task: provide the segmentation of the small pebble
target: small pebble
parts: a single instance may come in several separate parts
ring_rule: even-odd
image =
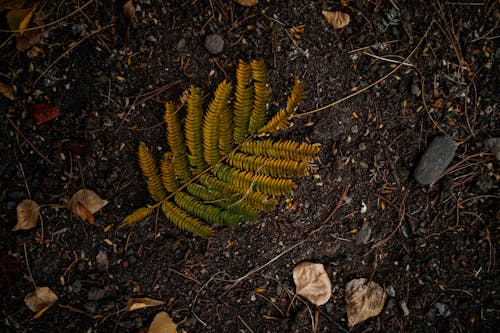
[[[394,287],[391,285],[389,285],[386,289],[387,294],[391,297],[395,297],[396,293]]]
[[[412,83],[411,89],[411,93],[416,96],[419,97],[421,94],[421,89],[415,82],[413,85]]]
[[[433,139],[420,159],[414,173],[414,177],[417,182],[423,185],[428,185],[434,183],[442,174],[453,158],[458,145],[453,139],[448,136],[440,136]]]
[[[434,306],[438,311],[441,316],[446,318],[447,317],[451,314],[451,312],[448,305],[443,303],[437,302],[434,305]]]
[[[81,291],[82,285],[80,280],[76,280],[72,283],[71,288],[74,293],[79,293]]]
[[[91,288],[88,293],[88,300],[91,301],[98,301],[104,298],[105,294],[105,290],[98,288]]]
[[[491,138],[486,141],[486,146],[494,153],[497,160],[500,160],[500,137],[496,137],[498,138]]]
[[[367,244],[370,240],[372,229],[366,222],[358,233],[356,237],[356,243],[359,245],[363,244]]]
[[[97,254],[96,259],[96,264],[97,270],[101,271],[102,272],[107,272],[109,269],[109,263],[108,256],[106,252],[107,251],[101,251]]]
[[[224,47],[224,42],[223,38],[219,35],[215,34],[211,34],[206,37],[204,45],[208,52],[212,54],[218,54],[222,52]]]
[[[410,312],[406,303],[404,300],[401,300],[399,303],[399,305],[401,308],[405,317],[408,316]]]

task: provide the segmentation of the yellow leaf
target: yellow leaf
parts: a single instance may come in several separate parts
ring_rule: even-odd
[[[347,14],[340,11],[322,11],[322,13],[327,22],[335,29],[339,29],[343,28],[349,24],[350,20],[350,16]]]
[[[293,269],[293,277],[297,294],[304,296],[313,303],[319,306],[327,303],[331,296],[332,290],[331,283],[327,273],[324,268],[323,264],[308,262],[302,262]]]
[[[172,318],[169,316],[167,312],[162,311],[155,316],[149,328],[148,333],[176,333],[177,331],[177,324],[173,322]]]
[[[349,327],[351,328],[357,324],[367,319],[378,315],[383,309],[385,301],[387,295],[384,289],[379,285],[373,281],[369,281],[365,278],[360,278],[349,281],[345,288],[345,296],[347,308],[347,314]]]
[[[13,227],[12,231],[23,230],[28,230],[36,227],[37,221],[40,214],[40,206],[35,202],[33,200],[25,199],[18,205],[16,209],[17,215],[17,224]]]
[[[95,222],[93,221],[93,215],[107,205],[108,201],[101,199],[94,191],[86,189],[81,189],[74,194],[67,204],[69,209],[76,215],[80,217],[85,221],[87,220],[91,223]]]
[[[125,310],[126,311],[131,311],[148,307],[163,305],[165,303],[162,301],[160,301],[148,298],[130,298],[127,303]]]
[[[6,97],[11,100],[14,100],[14,90],[12,86],[2,82],[0,82],[0,93],[4,95]]]
[[[48,287],[36,287],[35,291],[28,293],[25,298],[25,304],[31,311],[35,312],[46,311],[45,308],[55,303],[58,298],[56,294]]]
[[[13,9],[7,13],[7,20],[10,30],[17,32],[22,36],[28,25],[31,19],[36,8],[36,5],[35,7],[24,9]]]

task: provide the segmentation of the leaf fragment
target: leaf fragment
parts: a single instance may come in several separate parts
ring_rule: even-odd
[[[331,283],[323,264],[304,261],[293,268],[293,277],[297,294],[304,296],[313,303],[319,306],[327,303],[330,298],[332,291]]]
[[[17,224],[13,227],[12,231],[24,230],[28,230],[36,227],[37,221],[39,217],[40,213],[40,206],[34,201],[29,199],[25,199],[19,204],[16,209],[17,215]]]
[[[2,82],[0,82],[0,93],[10,100],[14,100],[14,89],[12,86]]]
[[[387,295],[384,289],[380,285],[373,281],[369,281],[365,278],[360,278],[358,279],[354,279],[347,283],[345,290],[345,298],[347,306],[347,311],[348,323],[351,328],[357,324],[364,321],[369,318],[376,316],[382,311],[385,301]]]
[[[94,224],[95,222],[93,215],[99,211],[108,204],[108,201],[100,198],[94,191],[86,189],[81,189],[74,194],[67,204],[68,207],[73,213],[81,218],[85,221],[89,221],[89,223]]]
[[[21,37],[29,25],[34,12],[36,9],[36,5],[35,7],[24,9],[16,9],[10,10],[7,14],[7,21],[10,29],[17,34],[18,33]]]
[[[134,26],[136,22],[137,19],[136,14],[136,9],[134,5],[132,0],[128,0],[123,6],[123,12],[127,22],[127,25],[131,25]]]
[[[233,0],[237,3],[243,6],[250,7],[250,6],[254,6],[259,4],[259,0]]]
[[[168,314],[167,312],[163,311],[157,314],[154,318],[149,328],[148,333],[176,333],[177,331],[177,325]]]
[[[349,14],[339,11],[322,11],[322,13],[327,23],[335,29],[340,29],[346,27],[350,22],[350,18]]]
[[[148,298],[130,298],[127,303],[126,308],[125,306],[125,311],[131,311],[148,307],[157,306],[165,304],[165,302]]]
[[[56,302],[58,298],[56,294],[48,287],[36,287],[35,290],[27,294],[25,298],[25,304],[31,311],[36,312],[43,310]]]
[[[60,114],[57,107],[49,104],[41,103],[36,103],[38,104],[33,104],[29,106],[29,111],[31,115],[39,124],[43,124],[58,117]]]

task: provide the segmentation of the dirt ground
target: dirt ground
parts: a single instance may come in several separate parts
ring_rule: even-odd
[[[487,147],[486,140],[500,136],[498,102],[500,9],[497,1],[393,1],[359,0],[335,2],[261,0],[258,6],[243,7],[228,0],[196,1],[135,0],[137,22],[127,31],[121,1],[47,1],[39,6],[41,35],[35,50],[18,51],[12,33],[0,32],[0,81],[15,86],[15,101],[0,96],[0,244],[2,280],[0,332],[145,332],[155,314],[164,309],[186,332],[311,332],[315,306],[294,296],[293,267],[304,259],[324,264],[333,284],[332,300],[320,308],[317,332],[348,332],[344,287],[351,279],[364,277],[381,284],[389,293],[382,313],[354,327],[353,332],[495,332],[500,322],[499,273],[495,257],[499,240],[498,161]],[[179,230],[159,215],[119,231],[105,227],[118,224],[131,211],[150,202],[136,159],[136,149],[141,140],[158,152],[166,147],[162,102],[180,97],[191,84],[211,93],[224,78],[233,82],[237,61],[263,58],[267,63],[273,96],[271,113],[284,103],[294,77],[302,79],[309,95],[300,111],[309,113],[294,120],[295,125],[281,135],[286,138],[322,144],[320,159],[311,175],[296,181],[299,186],[292,196],[282,199],[277,210],[261,215],[260,222],[233,228],[218,228],[208,241]],[[460,144],[449,167],[433,185],[420,185],[413,177],[415,166],[431,139],[446,133]],[[81,188],[91,189],[110,202],[96,217],[96,225],[81,221],[66,209],[53,208]],[[16,220],[16,206],[26,197],[44,205],[37,229],[11,232]],[[23,301],[34,285],[51,287],[60,298],[37,320]],[[58,107],[61,116],[41,125],[27,112],[32,103],[49,103]],[[119,312],[133,296],[164,300],[166,305],[128,312]],[[322,17],[322,10],[343,10],[352,20],[346,28],[334,30]],[[221,54],[210,54],[204,44],[209,34],[221,35],[225,43]],[[100,252],[108,255],[109,269],[98,269],[95,258]],[[331,107],[317,110],[376,82],[372,87]],[[8,29],[4,12],[0,13],[0,29]],[[395,72],[380,82],[376,81],[398,66]]]

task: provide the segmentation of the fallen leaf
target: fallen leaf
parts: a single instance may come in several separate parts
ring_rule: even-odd
[[[127,303],[125,310],[126,311],[131,311],[148,307],[157,306],[165,304],[165,302],[151,299],[149,298],[130,298]]]
[[[34,201],[29,199],[25,199],[19,204],[16,209],[17,215],[17,224],[13,227],[12,231],[23,230],[28,230],[36,227],[37,221],[39,217],[40,213],[40,206]]]
[[[21,270],[20,262],[14,257],[7,254],[5,254],[0,257],[0,292],[5,292],[12,289],[18,277],[20,276]]]
[[[83,219],[84,221],[88,220],[92,225],[95,221],[93,215],[107,205],[108,201],[100,198],[94,191],[86,189],[81,189],[74,194],[67,204],[69,209],[76,215]]]
[[[27,0],[0,0],[0,11],[7,9],[15,9],[22,8],[22,7],[26,1]]]
[[[246,7],[258,5],[259,4],[259,0],[233,0],[237,3],[243,6],[248,6]]]
[[[168,314],[167,312],[163,311],[157,314],[154,318],[149,328],[148,333],[176,333],[177,331],[177,324],[174,323],[172,319]]]
[[[28,25],[31,19],[36,8],[36,5],[35,7],[24,9],[16,9],[10,10],[7,14],[7,20],[10,30],[14,31],[14,33],[22,36]]]
[[[34,312],[38,312],[55,303],[58,298],[56,294],[48,287],[37,287],[34,291],[27,294],[25,298],[25,304],[30,310]]]
[[[375,282],[369,281],[365,278],[360,278],[349,281],[345,288],[345,298],[347,306],[347,314],[349,326],[350,328],[367,319],[378,315],[383,309],[386,297],[387,296],[385,290]]]
[[[123,6],[123,12],[128,24],[134,26],[136,22],[137,18],[136,17],[136,9],[134,5],[132,0],[128,0]]]
[[[345,27],[349,24],[350,20],[350,16],[347,14],[340,11],[322,11],[322,13],[327,22],[335,29],[340,29]]]
[[[14,90],[12,86],[2,82],[0,82],[0,93],[4,95],[6,97],[11,100],[14,100]]]
[[[324,268],[323,264],[308,262],[302,262],[293,269],[293,277],[297,294],[304,296],[318,306],[327,303],[330,298],[332,290],[331,283],[327,273]]]
[[[47,104],[41,103],[37,103],[39,104],[33,104],[29,106],[29,110],[32,117],[40,124],[42,124],[54,119],[58,117],[60,114],[57,107]]]
[[[27,31],[21,36],[17,36],[16,39],[16,49],[21,52],[23,52],[33,46],[38,44],[40,42],[41,38],[41,34],[39,30],[29,30],[31,31]]]

